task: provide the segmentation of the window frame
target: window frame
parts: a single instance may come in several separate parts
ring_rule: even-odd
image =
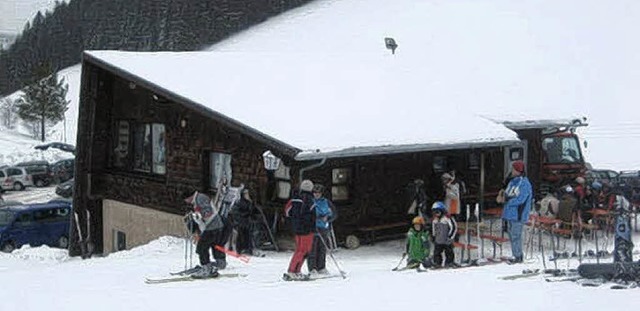
[[[353,169],[350,167],[337,167],[331,169],[331,200],[335,202],[347,202],[352,199],[351,190],[351,183],[353,176]],[[344,197],[338,195],[341,193],[338,189],[343,189],[346,194]],[[344,172],[344,177],[340,177],[340,172]]]
[[[110,148],[109,167],[118,171],[142,175],[161,177],[166,177],[167,173],[167,141],[166,139],[167,127],[165,123],[155,122],[143,122],[127,119],[118,119],[113,122],[112,142]],[[143,146],[140,148],[146,158],[148,169],[139,167],[137,163],[138,159],[138,137],[142,138]],[[144,142],[148,136],[149,140],[149,146],[145,147]],[[141,137],[137,135],[140,128],[144,129]],[[156,161],[158,156],[161,156],[162,161]],[[123,156],[118,156],[118,152],[122,152]],[[161,138],[161,143],[155,140]],[[123,122],[128,125],[122,126]],[[150,130],[147,135],[146,129]],[[161,153],[157,154],[160,149]],[[163,134],[155,134],[159,132]]]
[[[209,189],[217,191],[220,180],[223,176],[227,178],[227,185],[230,185],[233,178],[233,164],[232,166],[233,158],[233,154],[230,152],[219,150],[211,150],[206,153],[208,156],[208,163],[207,182]],[[213,158],[214,154],[219,155],[223,155],[228,157],[228,174],[223,174],[224,170],[222,171],[220,176],[214,176],[214,167]],[[227,163],[223,163],[222,166],[227,166]],[[226,162],[225,160],[222,161]]]

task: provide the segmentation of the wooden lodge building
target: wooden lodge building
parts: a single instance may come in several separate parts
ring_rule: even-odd
[[[307,140],[311,144],[332,140],[312,132],[298,137],[305,124],[315,124],[313,117],[300,126],[300,115],[313,114],[313,108],[288,114],[254,110],[262,106],[247,104],[247,109],[236,109],[243,103],[248,103],[257,96],[248,90],[235,97],[220,98],[216,91],[247,85],[257,85],[270,77],[258,62],[249,64],[255,71],[240,82],[218,73],[211,84],[198,85],[202,72],[233,61],[233,56],[210,53],[138,53],[97,51],[84,53],[82,75],[81,99],[77,148],[74,208],[80,218],[80,230],[86,235],[86,210],[91,216],[90,233],[98,253],[109,253],[143,244],[164,235],[184,236],[186,232],[181,219],[189,207],[183,200],[196,190],[214,195],[218,181],[224,173],[233,185],[243,184],[251,189],[254,198],[270,216],[278,213],[301,178],[308,178],[327,187],[327,195],[335,201],[340,215],[335,225],[339,241],[351,234],[358,236],[377,226],[405,230],[408,217],[406,212],[411,200],[411,183],[416,179],[423,179],[428,197],[437,198],[441,195],[440,175],[453,169],[468,187],[463,203],[474,204],[481,196],[495,197],[506,173],[505,156],[524,157],[515,133],[497,124],[483,120],[467,120],[477,123],[470,134],[443,140],[411,138],[410,143],[376,145],[369,142],[358,144],[346,142],[351,147],[309,151],[299,146]],[[292,101],[282,97],[289,88],[301,89],[294,84],[270,90],[257,89],[265,107]],[[267,150],[282,161],[277,171],[266,171],[264,163]],[[327,98],[320,96],[319,100],[339,106],[345,105],[337,97]],[[287,72],[292,80],[306,83],[299,72]],[[361,136],[384,135],[364,127]],[[271,120],[282,127],[275,130],[265,127]],[[256,124],[238,121],[253,115]],[[78,241],[74,224],[71,241]],[[75,244],[70,251],[76,255],[79,249]],[[347,135],[357,136],[358,127]],[[278,59],[268,66],[280,66]],[[334,125],[345,120],[330,120]],[[309,70],[294,65],[295,70]],[[287,94],[295,98],[301,94]],[[310,132],[318,127],[309,126]]]

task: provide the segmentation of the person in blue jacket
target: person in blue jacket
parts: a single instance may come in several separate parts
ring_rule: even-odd
[[[307,260],[308,269],[312,277],[315,274],[328,274],[328,270],[326,268],[326,254],[327,250],[325,245],[329,240],[331,229],[331,223],[335,218],[335,208],[332,202],[325,197],[324,196],[324,185],[316,184],[313,190],[316,220],[315,222],[316,228],[312,249]]]
[[[505,194],[506,201],[503,210],[502,219],[506,221],[508,228],[507,228],[511,244],[512,254],[513,258],[508,261],[511,263],[519,263],[523,262],[522,240],[523,228],[529,217],[532,201],[532,187],[530,182],[525,175],[525,167],[524,162],[519,160],[512,163],[512,178],[508,184]]]

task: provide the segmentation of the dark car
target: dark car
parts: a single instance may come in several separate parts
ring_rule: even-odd
[[[70,227],[71,202],[57,200],[44,203],[23,205],[0,208],[0,251],[9,252],[26,244],[34,246],[45,245],[67,248],[69,244],[69,240],[68,236]]]
[[[73,196],[74,188],[74,180],[73,178],[61,184],[59,184],[56,188],[55,193],[60,196],[64,198],[70,198]]]
[[[74,158],[62,160],[56,162],[51,165],[51,174],[54,181],[59,184],[67,181],[73,178],[74,176],[75,163],[75,159]]]
[[[618,185],[619,179],[619,173],[615,171],[611,170],[599,169],[592,169],[586,172],[587,181],[590,183],[597,181],[601,183],[605,183],[614,186]]]
[[[52,181],[52,174],[49,163],[46,161],[31,161],[29,162],[22,162],[17,164],[16,166],[25,168],[28,174],[32,176],[33,183],[37,187],[41,187],[48,186]]]

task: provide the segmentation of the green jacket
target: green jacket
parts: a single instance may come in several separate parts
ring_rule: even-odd
[[[429,232],[424,230],[417,231],[412,226],[407,233],[406,252],[410,261],[416,261],[421,262],[430,255],[430,239]]]

